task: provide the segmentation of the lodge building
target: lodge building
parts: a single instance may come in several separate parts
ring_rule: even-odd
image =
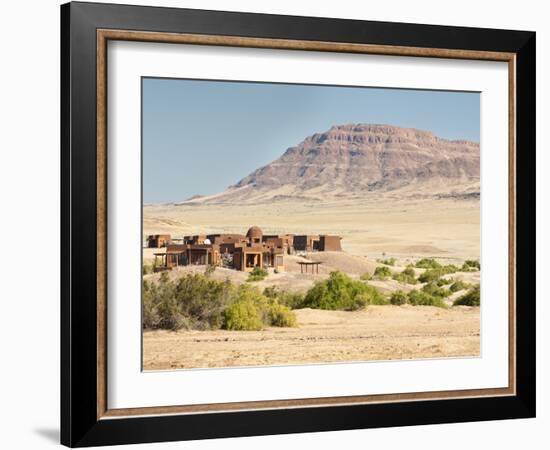
[[[166,239],[166,251],[162,253],[155,253],[156,266],[160,271],[182,265],[209,265],[226,267],[241,271],[252,271],[255,267],[266,268],[272,268],[280,271],[284,271],[284,255],[290,255],[302,251],[306,252],[321,251],[341,251],[341,237],[330,235],[295,235],[291,234],[277,235],[264,235],[261,229],[256,226],[252,226],[245,235],[237,234],[217,234],[184,236],[181,244],[174,244],[170,238]],[[150,235],[147,242],[151,242]],[[159,264],[157,258],[162,259]]]
[[[165,247],[169,244],[171,243],[171,236],[168,234],[157,234],[155,235],[149,235],[147,238],[147,247],[152,248],[160,248]]]

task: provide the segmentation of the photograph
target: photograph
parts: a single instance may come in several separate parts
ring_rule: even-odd
[[[389,6],[310,8],[292,3],[267,6],[250,2],[228,11],[217,5],[118,5],[108,2],[68,2],[57,8],[55,18],[37,9],[39,37],[25,33],[29,46],[14,46],[18,83],[5,83],[14,98],[11,116],[37,116],[14,130],[10,154],[21,162],[5,165],[12,179],[8,197],[21,209],[4,220],[20,236],[35,237],[38,222],[47,227],[43,235],[59,239],[58,262],[33,272],[30,301],[18,301],[29,281],[28,253],[17,239],[8,239],[7,260],[16,273],[13,292],[5,297],[20,309],[7,317],[31,319],[28,346],[8,345],[8,358],[18,380],[40,367],[47,378],[13,391],[12,411],[29,407],[21,398],[47,399],[45,414],[22,414],[38,439],[75,447],[162,443],[169,446],[181,441],[259,446],[332,447],[335,442],[407,445],[438,449],[452,442],[460,449],[474,442],[514,449],[541,427],[537,383],[537,255],[545,257],[537,238],[537,105],[537,32],[542,18],[519,8],[496,16],[493,9],[455,8],[451,15],[415,3],[413,12]],[[60,69],[36,78],[36,63],[49,56],[43,45],[50,37]],[[43,300],[46,283],[57,284],[58,308]],[[20,100],[59,96],[35,111]],[[21,336],[22,321],[8,320],[7,337]],[[56,182],[58,209],[40,177]],[[60,159],[46,152],[51,137],[59,140]],[[10,440],[28,442],[16,423]],[[35,182],[21,183],[22,166]],[[27,190],[29,200],[19,201],[16,194]],[[35,388],[56,384],[56,388],[30,392]],[[430,426],[430,440],[418,426]]]
[[[480,357],[480,92],[351,86],[141,77],[142,190],[142,370],[160,370]]]

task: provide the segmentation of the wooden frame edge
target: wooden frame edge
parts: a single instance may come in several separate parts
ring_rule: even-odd
[[[121,30],[100,28],[96,30],[97,44],[97,188],[97,312],[97,420],[108,420],[126,417],[136,417],[181,414],[211,413],[331,406],[471,398],[511,396],[516,395],[516,324],[515,320],[516,304],[516,268],[515,264],[516,250],[516,189],[515,155],[516,149],[516,53],[502,52],[364,44],[230,36]],[[498,388],[412,393],[277,400],[154,407],[107,409],[107,336],[106,332],[107,324],[106,286],[107,262],[106,244],[107,240],[106,220],[107,206],[106,172],[107,168],[107,40],[170,43],[292,50],[373,54],[398,56],[499,61],[508,63],[509,79],[509,229],[509,360],[508,387]]]
[[[107,363],[106,358],[107,346],[107,222],[107,136],[107,41],[101,33],[97,33],[97,119],[97,184],[96,188],[97,198],[97,272],[96,276],[97,284],[97,390],[97,418],[103,417],[107,410]]]
[[[455,391],[439,391],[416,393],[388,394],[376,395],[326,397],[280,400],[222,403],[149,407],[127,408],[107,409],[99,419],[113,419],[117,418],[151,416],[182,414],[213,413],[223,413],[243,411],[258,411],[262,410],[325,407],[333,407],[370,404],[386,404],[400,402],[413,402],[431,400],[439,400],[492,397],[503,397],[515,395],[511,388],[495,388],[493,389],[486,389]]]
[[[373,54],[416,57],[432,57],[456,59],[465,59],[499,61],[509,62],[515,57],[515,53],[487,51],[438,48],[397,46],[370,44],[346,43],[323,41],[311,41],[268,38],[257,38],[222,35],[211,35],[187,33],[173,33],[142,31],[107,29],[101,28],[97,30],[98,40],[116,40],[200,45],[221,46],[291,50]]]
[[[508,95],[509,109],[508,138],[509,142],[508,157],[508,181],[509,185],[508,202],[508,254],[509,258],[508,265],[508,280],[509,322],[508,326],[509,360],[509,387],[513,389],[513,394],[517,394],[516,365],[517,356],[516,335],[517,331],[516,318],[516,212],[516,164],[515,166],[516,155],[516,54],[508,62],[508,86],[509,90]]]

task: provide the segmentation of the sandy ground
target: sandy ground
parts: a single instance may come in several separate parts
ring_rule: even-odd
[[[393,257],[398,259],[394,272],[401,272],[409,262],[424,257],[436,257],[440,262],[461,264],[465,259],[479,259],[479,200],[442,200],[404,199],[388,194],[378,194],[359,200],[328,200],[324,203],[287,201],[235,206],[227,205],[144,205],[144,235],[155,233],[168,233],[175,237],[191,234],[202,234],[222,232],[244,234],[251,225],[259,225],[266,234],[336,234],[342,236],[343,252],[320,252],[306,255],[308,259],[320,261],[319,274],[300,274],[299,256],[285,256],[285,271],[277,274],[271,272],[264,281],[253,283],[260,289],[274,285],[281,289],[306,291],[318,280],[325,279],[332,270],[340,270],[355,278],[364,273],[372,273],[378,265],[376,258]],[[150,331],[144,333],[144,369],[220,367],[399,359],[434,358],[478,355],[480,347],[479,332],[479,308],[455,307],[448,308],[383,306],[370,306],[365,310],[353,312],[309,310],[296,310],[299,328],[269,328],[259,332],[213,331]],[[405,285],[392,280],[368,282],[386,294],[399,290],[419,289],[422,285]],[[211,277],[222,280],[227,278],[236,283],[245,282],[248,274],[218,267]],[[448,277],[478,284],[480,273],[453,273]],[[168,272],[174,278],[190,272],[204,272],[204,266],[187,266]],[[144,249],[144,261],[150,261],[157,250]],[[447,298],[449,304],[464,291]],[[157,278],[159,273],[144,278]]]
[[[252,225],[259,225],[265,233],[291,233],[336,234],[342,236],[343,249],[349,253],[376,259],[383,255],[401,258],[405,261],[422,257],[435,257],[448,261],[479,258],[479,200],[402,200],[387,194],[379,194],[356,201],[328,201],[324,203],[291,202],[291,201],[238,206],[236,215],[234,205],[183,205],[161,204],[144,206],[144,235],[152,233],[169,233],[176,237],[190,234],[224,232],[243,233]]]
[[[274,365],[336,362],[477,356],[480,348],[480,323],[479,308],[455,307],[446,310],[433,307],[415,307],[406,306],[369,306],[364,310],[352,312],[312,310],[308,309],[296,310],[299,324],[298,328],[269,328],[259,331],[148,331],[143,334],[144,370],[161,370],[166,369]]]

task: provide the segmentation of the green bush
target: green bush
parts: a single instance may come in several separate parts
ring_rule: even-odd
[[[254,267],[254,268],[250,273],[248,277],[247,281],[251,282],[260,281],[264,279],[268,276],[268,272],[266,270],[259,267]]]
[[[215,329],[220,327],[223,319],[222,314],[225,308],[234,300],[236,293],[235,288],[229,280],[223,281],[214,280],[205,275],[197,274],[187,274],[178,279],[175,285],[175,289],[174,296],[180,312],[192,322],[191,327],[195,329]]]
[[[441,267],[442,266],[438,262],[431,258],[424,258],[416,262],[415,266],[416,268],[433,269],[437,269]]]
[[[427,283],[431,282],[436,281],[440,278],[442,274],[440,270],[441,269],[430,269],[419,275],[418,280],[419,282],[423,283]]]
[[[439,287],[440,287],[451,284],[453,281],[452,279],[442,278],[441,278],[436,281],[436,282]]]
[[[478,284],[472,288],[465,294],[454,301],[453,305],[477,306],[480,306],[480,285]]]
[[[384,280],[391,277],[392,276],[392,272],[391,271],[388,267],[384,266],[380,267],[377,267],[374,272],[373,277],[374,279],[383,280]]]
[[[253,301],[247,300],[243,301],[238,301],[228,306],[224,311],[224,320],[223,327],[228,330],[261,330],[264,325],[262,318],[262,311],[255,305]]]
[[[291,309],[298,309],[303,307],[304,298],[304,294],[300,292],[279,290],[275,286],[265,287],[263,294],[270,299],[276,300],[280,304],[288,307]]]
[[[395,258],[391,257],[393,258],[383,259],[378,259],[377,262],[388,266],[395,266],[396,260],[397,262],[396,258]]]
[[[470,287],[470,284],[467,283],[461,280],[456,280],[449,288],[451,292],[458,292],[458,291],[466,289]]]
[[[372,274],[371,274],[367,272],[360,276],[360,279],[363,281],[368,281],[372,279]]]
[[[151,329],[158,328],[158,324],[160,323],[160,318],[157,307],[157,285],[149,282],[143,279],[142,300],[142,316],[143,328],[147,329]]]
[[[279,290],[276,286],[269,286],[265,288],[264,287],[263,295],[271,299],[277,299],[277,297],[284,291]]]
[[[277,303],[273,303],[269,305],[268,313],[269,311],[269,321],[270,325],[280,327],[297,327],[297,320],[295,315],[287,306]]]
[[[401,273],[397,273],[393,275],[393,279],[401,283],[410,284],[416,284],[417,282],[416,275],[414,269],[410,267],[405,268]]]
[[[465,272],[478,271],[480,270],[480,264],[479,260],[466,260],[463,264],[461,270]]]
[[[152,263],[144,263],[142,269],[142,275],[146,275],[150,274],[154,272],[154,264]]]
[[[408,297],[406,293],[402,291],[398,290],[398,291],[393,292],[390,298],[390,303],[393,305],[403,305],[407,303],[408,303]]]
[[[164,329],[177,330],[182,328],[203,330],[224,328],[232,330],[256,330],[265,325],[282,326],[296,326],[296,318],[290,307],[278,302],[284,299],[289,305],[293,303],[297,304],[304,298],[301,294],[276,292],[274,297],[262,294],[258,289],[246,284],[236,287],[229,281],[217,281],[204,274],[187,274],[175,281],[170,280],[166,272],[161,274],[158,282],[143,280],[143,302],[142,303],[143,329]]]
[[[175,330],[183,328],[189,328],[190,325],[187,317],[182,311],[175,297],[175,286],[174,282],[170,280],[167,273],[163,272],[160,277],[158,283],[154,282],[143,281],[142,302],[143,328],[159,328]]]
[[[224,321],[223,328],[231,330],[257,330],[265,326],[290,327],[297,326],[297,320],[295,314],[286,306],[278,303],[278,299],[279,292],[274,288],[267,291],[270,296],[265,295],[255,288],[245,285],[241,285],[237,290],[235,302],[230,305],[224,312]],[[272,296],[277,293],[277,297]]]
[[[410,304],[417,306],[434,306],[444,308],[448,308],[442,297],[432,295],[428,293],[421,290],[413,290],[408,293],[408,300]]]
[[[438,286],[439,285],[435,282],[431,282],[426,284],[426,285],[422,287],[422,291],[429,294],[433,296],[442,297],[442,298],[447,297],[451,295],[451,292],[448,290]]]
[[[326,280],[316,282],[312,288],[306,294],[302,306],[316,309],[333,310],[355,310],[369,304],[387,304],[387,301],[383,295],[379,293],[377,289],[361,281],[353,280],[347,275],[341,272],[332,272]]]
[[[277,298],[279,303],[288,307],[291,309],[296,309],[303,308],[304,298],[304,294],[300,292],[282,292]]]
[[[423,283],[429,282],[436,281],[441,277],[448,274],[456,273],[458,270],[457,266],[451,264],[451,265],[442,266],[435,269],[431,269],[427,270],[418,277],[418,280]]]

